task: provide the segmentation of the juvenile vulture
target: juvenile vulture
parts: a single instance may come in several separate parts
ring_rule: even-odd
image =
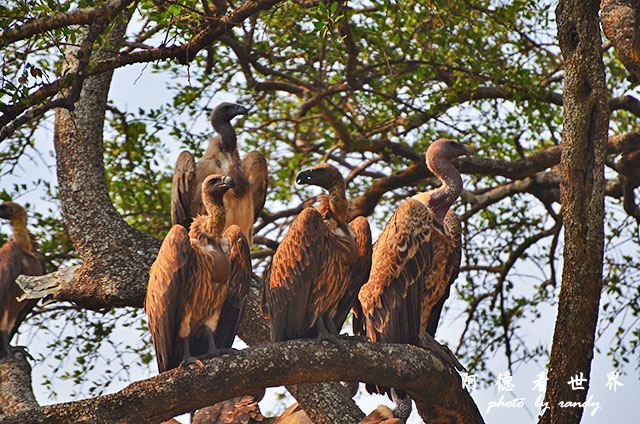
[[[233,340],[250,280],[251,272],[249,244],[238,225],[231,225],[225,231],[225,208],[222,200],[225,193],[235,185],[231,177],[215,174],[206,178],[201,186],[202,196],[208,215],[202,215],[194,218],[189,234],[182,225],[174,225],[162,243],[158,256],[151,268],[144,306],[153,340],[160,372],[177,367],[182,362],[187,363],[194,362],[194,356],[204,354],[215,356],[223,352],[222,347],[229,347],[228,339]],[[228,306],[240,310],[228,316],[224,301]]]
[[[426,157],[428,168],[444,182],[438,189],[416,195],[402,203],[390,218],[373,248],[371,276],[359,293],[359,309],[353,326],[365,331],[368,338],[375,342],[392,343],[406,343],[419,346],[420,331],[426,329],[428,318],[433,308],[446,293],[460,258],[455,253],[453,238],[460,237],[448,235],[443,222],[450,208],[462,190],[462,180],[460,174],[449,161],[459,156],[473,154],[473,149],[451,140],[439,139],[429,147]],[[386,392],[384,388],[375,389],[369,384],[366,388],[371,391]]]
[[[332,341],[341,346],[337,336],[344,321],[360,287],[368,277],[371,261],[371,235],[366,218],[361,217],[347,224],[348,204],[345,193],[345,182],[338,170],[329,164],[322,164],[300,172],[296,179],[297,183],[321,186],[330,192],[322,199],[318,209],[306,208],[296,217],[274,255],[269,280],[264,283],[262,305],[263,311],[270,320],[271,340],[275,342],[299,338],[315,338]]]
[[[199,214],[206,214],[201,194],[200,187],[205,178],[212,174],[221,174],[231,176],[236,185],[224,195],[224,202],[227,213],[225,227],[235,224],[240,227],[251,246],[253,225],[263,208],[266,196],[267,180],[267,167],[265,157],[257,151],[249,152],[241,162],[240,160],[235,129],[230,123],[231,119],[240,114],[247,115],[247,109],[242,106],[231,103],[222,103],[215,108],[211,115],[211,124],[219,136],[209,139],[209,145],[202,158],[196,162],[192,153],[184,150],[178,157],[172,182],[171,213],[173,225],[179,224],[188,229],[193,218]]]
[[[0,203],[0,218],[11,220],[13,235],[0,249],[0,358],[12,353],[12,349],[9,343],[23,320],[36,304],[37,300],[30,300],[18,301],[17,298],[24,293],[15,283],[16,278],[21,274],[34,276],[43,275],[45,271],[45,264],[43,256],[36,251],[33,237],[26,228],[27,220],[27,214],[21,206],[13,202]]]

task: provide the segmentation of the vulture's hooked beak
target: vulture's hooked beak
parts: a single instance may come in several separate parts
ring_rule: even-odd
[[[225,187],[229,188],[233,188],[235,186],[235,182],[234,179],[228,176],[224,176],[221,181]]]
[[[245,107],[240,105],[236,105],[236,115],[248,115],[248,111]]]
[[[310,168],[305,170],[301,171],[297,174],[296,181],[297,184],[308,184],[311,180],[311,172]]]
[[[464,145],[464,144],[462,145],[465,151],[466,155],[471,156],[473,156],[475,153],[474,149],[470,146],[468,145]]]
[[[0,218],[6,219],[10,219],[10,211],[8,205],[4,204],[0,204]]]

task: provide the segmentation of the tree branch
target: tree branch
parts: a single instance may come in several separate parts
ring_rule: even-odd
[[[79,422],[110,423],[155,423],[215,403],[246,394],[258,392],[266,387],[324,381],[363,381],[404,390],[415,400],[419,413],[426,422],[477,423],[483,422],[475,403],[462,387],[461,380],[455,369],[436,352],[407,345],[378,344],[345,340],[346,354],[332,345],[319,346],[315,341],[297,340],[249,348],[232,355],[204,361],[202,369],[196,365],[172,370],[146,380],[135,382],[119,392],[90,399],[42,407],[45,420],[38,419],[34,410],[2,417],[4,424],[45,422],[54,424]]]

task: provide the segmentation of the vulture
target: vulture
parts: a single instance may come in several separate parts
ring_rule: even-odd
[[[207,177],[201,185],[202,197],[207,213],[194,218],[189,232],[181,225],[174,225],[165,238],[155,261],[151,268],[144,306],[153,340],[159,372],[178,367],[182,363],[195,362],[195,357],[206,354],[212,356],[221,354],[232,342],[239,322],[251,276],[250,252],[248,243],[241,229],[235,224],[225,229],[225,209],[223,201],[224,194],[235,185],[231,177],[215,174]]]
[[[459,242],[459,222],[452,224],[449,209],[462,190],[462,180],[460,174],[450,161],[459,156],[473,154],[473,150],[469,147],[451,140],[439,139],[430,145],[426,155],[427,166],[443,183],[439,188],[413,196],[401,203],[389,220],[374,246],[372,258],[373,263],[369,279],[362,287],[358,296],[359,303],[355,309],[354,328],[359,332],[366,332],[367,337],[375,342],[392,343],[405,343],[419,346],[420,331],[437,324],[442,304],[448,294],[449,286],[457,272],[461,254],[455,253]],[[371,392],[388,393],[387,388],[374,388],[368,384],[367,389]]]
[[[0,205],[0,217],[11,221],[13,235],[0,249],[0,358],[12,353],[13,349],[9,343],[23,320],[36,304],[37,300],[29,300],[19,301],[16,299],[24,293],[15,282],[16,278],[21,274],[35,276],[43,275],[45,271],[45,264],[44,257],[36,251],[34,238],[26,228],[27,220],[27,214],[23,207],[13,202],[5,202]]]
[[[224,204],[227,212],[226,217],[225,228],[234,224],[240,226],[251,247],[253,225],[263,209],[266,197],[267,181],[267,167],[266,160],[262,154],[256,151],[249,152],[241,162],[238,154],[236,132],[230,122],[235,116],[248,113],[245,107],[231,103],[222,103],[215,108],[211,114],[211,123],[218,136],[209,140],[209,145],[202,158],[196,162],[193,154],[187,151],[181,152],[177,160],[172,183],[171,206],[171,216],[173,225],[180,224],[188,230],[194,217],[207,212],[201,195],[200,186],[207,176],[214,174],[228,175],[234,180],[235,186],[224,195]]]
[[[334,166],[325,163],[300,172],[296,179],[298,184],[317,185],[329,191],[329,195],[321,197],[318,209],[307,207],[297,216],[274,254],[269,278],[263,286],[262,308],[265,315],[270,321],[271,340],[275,342],[299,338],[316,338],[320,341],[329,340],[342,347],[337,336],[362,284],[367,280],[371,264],[371,234],[367,218],[359,217],[348,224],[348,204],[345,192],[345,183],[341,174]]]

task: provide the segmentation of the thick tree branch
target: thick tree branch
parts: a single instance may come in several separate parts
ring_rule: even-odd
[[[112,20],[123,10],[129,5],[132,4],[132,0],[111,0],[92,8],[76,9],[67,13],[58,13],[54,15],[43,18],[30,21],[14,29],[10,29],[0,32],[0,48],[19,40],[25,39],[34,35],[48,31],[63,28],[72,25],[82,25],[91,24],[98,19],[103,19]]]
[[[249,348],[236,354],[204,361],[202,369],[196,365],[172,370],[146,380],[135,382],[116,393],[85,400],[42,407],[45,420],[39,419],[34,411],[23,412],[2,418],[5,424],[46,422],[51,424],[84,422],[105,423],[155,423],[198,408],[245,394],[254,393],[273,385],[284,385],[326,381],[364,381],[405,390],[415,401],[421,416],[427,422],[442,422],[466,424],[483,422],[476,405],[461,384],[461,379],[451,364],[446,363],[439,354],[433,351],[406,345],[376,344],[368,342],[344,341],[346,353],[331,345],[318,346],[314,341],[292,341]]]
[[[562,408],[558,402],[585,402],[589,381],[584,390],[574,390],[566,383],[578,372],[589,380],[592,361],[602,282],[604,239],[604,165],[607,147],[609,116],[598,14],[600,2],[596,0],[583,1],[571,0],[560,0],[556,10],[559,43],[565,63],[565,87],[563,97],[563,144],[560,187],[564,228],[564,238],[562,283],[558,303],[558,314],[555,326],[549,364],[548,381],[544,400],[551,410],[540,418],[540,423],[579,423],[584,408]]]
[[[0,359],[0,417],[5,414],[17,413],[21,411],[28,411],[36,417],[44,418],[40,412],[40,407],[36,401],[32,390],[31,379],[31,368],[24,355],[20,353],[17,353]]]

